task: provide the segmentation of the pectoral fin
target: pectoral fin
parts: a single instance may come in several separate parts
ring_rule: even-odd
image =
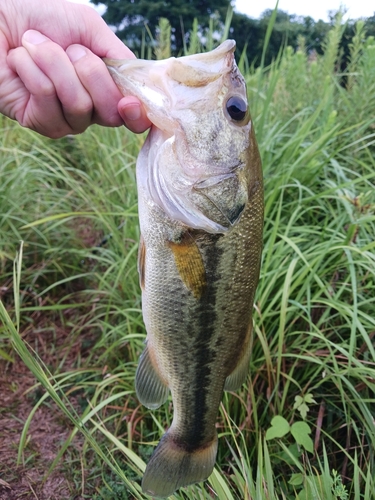
[[[195,298],[199,299],[201,296],[206,285],[206,275],[203,260],[199,249],[193,238],[186,232],[179,243],[167,242],[172,251],[179,274],[186,287],[191,291]]]
[[[233,371],[226,379],[224,387],[224,391],[234,391],[239,389],[246,380],[249,370],[250,357],[251,353],[250,344],[250,339],[252,328],[252,326],[249,330],[248,338],[246,344],[243,355],[240,359],[237,365]]]
[[[148,346],[146,346],[140,358],[136,373],[135,381],[135,385],[137,396],[141,403],[150,409],[155,409],[161,406],[166,400],[169,393],[169,389],[162,379],[160,375],[152,362]]]

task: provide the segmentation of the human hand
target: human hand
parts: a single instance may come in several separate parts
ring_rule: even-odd
[[[101,58],[106,57],[119,59],[133,57],[133,53],[120,41],[92,8],[59,0],[2,0],[0,8],[0,112],[16,120],[22,125],[52,138],[83,132],[91,124],[96,123],[106,126],[118,126],[124,123],[134,132],[141,132],[148,128],[150,123],[140,102],[134,97],[122,97]]]

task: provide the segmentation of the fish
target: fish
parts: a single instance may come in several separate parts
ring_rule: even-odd
[[[147,335],[136,373],[135,387],[138,400],[149,409],[159,408],[171,394],[173,405],[173,419],[170,427],[162,437],[146,467],[142,482],[142,491],[154,497],[168,497],[179,488],[205,480],[212,474],[216,459],[218,443],[216,422],[223,391],[235,391],[245,382],[249,369],[253,323],[252,314],[261,265],[264,202],[261,160],[250,114],[245,81],[238,68],[234,57],[235,41],[227,40],[210,52],[156,61],[144,60],[106,60],[107,67],[122,94],[136,96],[142,103],[152,124],[150,131],[138,157],[136,166],[140,236],[138,267],[142,297],[142,309]]]

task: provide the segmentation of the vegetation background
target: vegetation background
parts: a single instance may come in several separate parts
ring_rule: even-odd
[[[375,39],[367,34],[365,21],[343,24],[339,13],[324,35],[320,50],[312,51],[300,33],[296,47],[288,46],[286,35],[269,65],[267,60],[279,18],[275,11],[269,19],[257,65],[252,63],[245,50],[238,50],[238,63],[247,81],[251,111],[264,165],[266,211],[262,273],[255,306],[253,354],[247,383],[236,393],[225,394],[218,419],[219,449],[216,470],[207,482],[178,491],[173,499],[269,500],[278,499],[375,499],[375,348]],[[141,313],[136,261],[138,238],[135,162],[144,138],[122,129],[111,130],[93,127],[82,135],[55,141],[45,139],[2,117],[0,123],[0,499],[143,499],[139,481],[151,452],[171,420],[171,401],[153,413],[140,405],[134,393],[134,374],[145,336]],[[214,12],[202,37],[203,24],[193,23],[182,52],[211,49],[219,39],[229,37],[231,14],[217,27]],[[174,50],[170,24],[161,19],[149,50],[144,42],[140,50],[161,58]],[[349,25],[354,29],[344,64],[342,42]]]
[[[165,0],[161,1],[149,0],[92,0],[92,4],[102,4],[108,7],[103,17],[107,23],[115,28],[117,35],[141,57],[144,57],[145,41],[150,48],[157,43],[160,18],[167,18],[171,26],[171,53],[175,56],[182,55],[193,39],[193,24],[197,22],[199,40],[204,41],[212,36],[216,43],[221,39],[228,9],[231,9],[232,0]],[[261,65],[266,34],[272,18],[273,28],[268,41],[264,63],[269,64],[278,57],[281,47],[291,46],[296,51],[299,46],[299,38],[303,36],[307,53],[323,53],[324,42],[334,23],[338,12],[330,11],[330,21],[316,20],[309,16],[291,15],[281,10],[274,15],[272,9],[266,9],[258,20],[236,12],[231,12],[231,23],[228,36],[236,40],[238,53],[245,53],[249,64],[256,67]],[[356,21],[349,19],[343,26],[343,31],[339,43],[341,69],[345,68],[350,54],[350,46],[356,30]],[[375,36],[375,5],[374,15],[364,20],[367,36]],[[154,55],[150,51],[149,58]]]

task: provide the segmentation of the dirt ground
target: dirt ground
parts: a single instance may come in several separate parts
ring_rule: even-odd
[[[20,457],[18,457],[20,440],[28,418],[43,394],[31,372],[13,351],[14,362],[5,362],[0,356],[0,500],[77,500],[90,499],[90,493],[80,493],[81,489],[88,489],[84,477],[77,477],[77,470],[83,469],[82,464],[75,463],[75,478],[71,472],[71,457],[64,456],[50,474],[49,469],[61,447],[72,431],[71,424],[48,398],[39,408],[32,417],[26,434],[25,445]],[[80,331],[79,335],[73,333],[71,328],[61,324],[58,318],[35,311],[29,315],[29,324],[25,326],[22,337],[50,369],[52,373],[73,370],[76,366],[76,359],[83,363],[95,338],[94,332],[84,328],[85,314],[80,315],[77,310],[64,310],[66,324],[75,325],[75,331]],[[86,220],[75,220],[75,229],[85,247],[95,247],[101,240],[103,235],[89,227]],[[73,451],[75,462],[79,461],[83,440],[77,433],[69,449]],[[12,292],[11,278],[5,283],[0,284],[0,297],[4,302]],[[74,397],[70,402],[75,406]]]
[[[71,426],[51,402],[47,402],[37,409],[30,422],[26,437],[26,444],[18,461],[17,459],[20,440],[27,420],[43,392],[36,384],[36,380],[26,366],[17,357],[14,363],[0,361],[0,500],[32,499],[37,500],[80,500],[84,498],[75,493],[78,487],[71,482],[63,456],[58,466],[48,475],[47,473],[60,448],[71,432]],[[58,338],[59,348],[50,344],[50,339],[30,331],[26,336],[27,340],[33,347],[38,344],[39,353],[44,361],[50,366],[54,366],[68,353],[64,347],[69,331],[55,332],[54,339]],[[71,367],[74,358],[81,347],[82,338],[69,348],[69,352],[64,364]],[[74,440],[75,447],[79,448],[79,435]]]
[[[58,450],[59,445],[68,437],[70,429],[59,422],[62,418],[45,405],[37,410],[31,421],[27,434],[27,445],[22,457],[22,465],[17,466],[17,460],[18,446],[25,423],[35,403],[32,393],[26,394],[29,389],[35,384],[35,380],[24,365],[19,361],[10,366],[0,365],[0,500],[32,499],[47,500],[68,499],[70,495],[70,489],[68,481],[57,469],[43,482],[44,477]]]

